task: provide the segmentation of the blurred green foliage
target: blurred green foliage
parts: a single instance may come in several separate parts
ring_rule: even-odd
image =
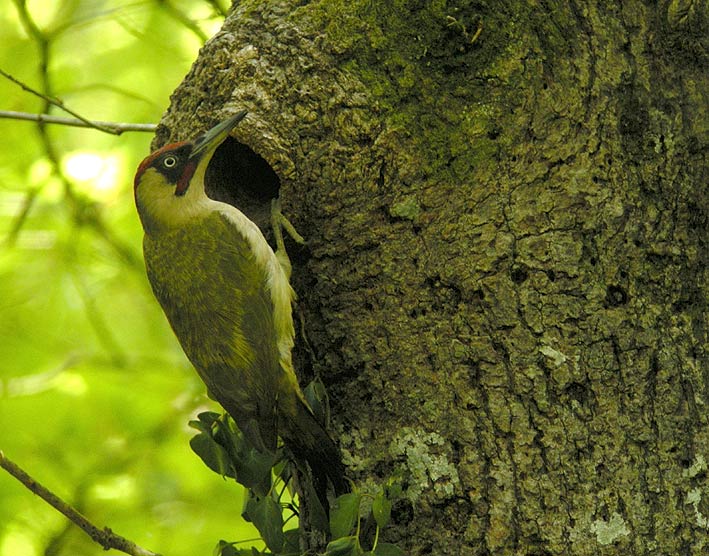
[[[37,123],[0,118],[3,148],[0,152],[0,450],[100,526],[107,526],[146,548],[169,556],[210,554],[218,539],[256,537],[253,527],[241,520],[242,488],[210,472],[190,449],[188,421],[200,411],[214,407],[180,350],[150,292],[142,267],[140,226],[133,207],[132,179],[135,168],[148,151],[152,134],[131,132],[116,136],[89,129],[47,125],[43,133]],[[58,98],[86,118],[119,122],[157,123],[169,102],[169,96],[190,67],[204,39],[219,30],[228,0],[8,0],[0,3],[0,68],[33,88]],[[36,554],[100,554],[102,550],[62,516],[0,470],[0,556],[32,556]],[[0,109],[38,113],[46,109],[45,102],[0,76]],[[67,115],[52,107],[51,114]]]

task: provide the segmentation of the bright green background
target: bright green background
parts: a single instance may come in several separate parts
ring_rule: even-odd
[[[217,540],[255,537],[253,530],[241,528],[241,489],[210,472],[190,450],[187,421],[202,409],[212,408],[153,300],[143,271],[140,250],[141,232],[132,199],[132,173],[149,149],[151,133],[131,133],[115,136],[88,129],[48,126],[49,145],[41,140],[35,123],[0,119],[0,450],[40,481],[80,509],[95,524],[108,527],[145,547],[168,556],[210,554]],[[218,31],[229,0],[201,0],[38,0],[26,2],[26,11],[49,41],[47,78],[53,94],[86,118],[122,122],[157,123],[169,102],[169,95],[186,73],[204,39]],[[31,556],[35,554],[103,554],[101,548],[0,469],[0,556]],[[0,1],[0,68],[38,90],[43,88],[39,42],[23,28],[18,0]],[[0,110],[40,112],[44,102],[0,76]],[[13,242],[11,233],[33,192],[37,194]],[[47,155],[53,149],[61,169],[53,167]]]

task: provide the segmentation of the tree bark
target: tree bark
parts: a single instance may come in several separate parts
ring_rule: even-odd
[[[213,196],[235,203],[266,229],[267,199],[280,190],[285,212],[308,241],[307,249],[291,251],[304,326],[295,355],[302,372],[321,375],[331,394],[334,430],[352,477],[365,492],[396,476],[405,487],[384,537],[414,555],[506,555],[705,554],[709,547],[709,506],[707,405],[709,401],[707,228],[707,115],[709,18],[706,0],[493,2],[479,1],[423,2],[253,0],[236,3],[220,33],[209,42],[176,93],[157,136],[157,144],[190,136],[241,108],[250,114],[215,158],[210,178]]]

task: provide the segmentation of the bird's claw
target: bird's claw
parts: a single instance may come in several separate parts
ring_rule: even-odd
[[[291,271],[291,264],[285,248],[282,231],[285,230],[292,239],[297,243],[301,245],[305,244],[304,238],[298,233],[290,222],[281,212],[281,204],[279,198],[274,198],[271,204],[271,220],[276,246],[276,255],[285,271],[288,277],[290,277]]]

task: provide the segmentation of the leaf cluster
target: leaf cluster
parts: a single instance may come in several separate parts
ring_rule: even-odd
[[[199,432],[189,441],[192,449],[210,469],[224,477],[232,478],[244,486],[249,492],[242,511],[242,517],[256,527],[266,548],[261,550],[253,546],[246,548],[237,546],[244,541],[230,542],[221,539],[214,550],[215,556],[296,556],[302,553],[299,543],[301,532],[299,527],[283,530],[291,520],[299,516],[299,508],[292,487],[292,465],[281,451],[274,456],[259,452],[240,431],[228,414],[221,415],[213,412],[203,412],[189,425]],[[313,509],[313,522],[330,531],[330,541],[323,556],[399,556],[404,552],[395,545],[378,541],[380,532],[390,521],[393,500],[400,495],[400,487],[396,484],[385,486],[374,498],[357,492],[345,494],[335,499],[330,509],[329,520],[323,507]],[[373,526],[375,533],[371,549],[364,550],[362,539]],[[367,499],[371,500],[371,508],[363,518],[363,502]],[[303,489],[309,493],[308,485],[304,483]],[[311,500],[317,503],[317,497],[312,495]]]
[[[380,531],[390,523],[393,500],[399,496],[401,488],[397,483],[383,488],[372,500],[370,513],[363,520],[362,515],[362,503],[365,496],[361,493],[355,492],[342,495],[336,499],[331,509],[330,518],[330,529],[333,539],[327,546],[325,556],[401,556],[405,553],[396,545],[390,543],[378,542]],[[365,550],[362,546],[362,538],[373,521],[375,529],[374,541],[370,550]]]

